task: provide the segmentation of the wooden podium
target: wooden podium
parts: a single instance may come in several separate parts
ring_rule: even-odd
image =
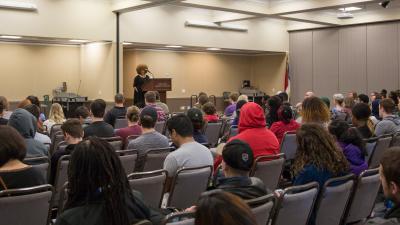
[[[154,78],[149,80],[142,86],[142,90],[145,91],[158,91],[160,95],[160,98],[161,102],[166,103],[167,96],[166,92],[172,90],[172,79],[170,78]]]

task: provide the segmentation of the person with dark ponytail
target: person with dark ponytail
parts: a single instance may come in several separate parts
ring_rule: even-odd
[[[280,143],[281,143],[286,132],[295,131],[300,127],[300,124],[296,122],[293,118],[293,111],[289,104],[285,104],[281,106],[278,110],[278,117],[279,121],[273,123],[270,129],[276,136],[279,142]]]
[[[267,103],[268,113],[266,116],[266,122],[268,127],[271,127],[273,123],[279,121],[278,115],[278,111],[281,105],[282,105],[282,101],[280,97],[278,96],[272,96],[272,97],[268,99]]]
[[[336,139],[350,165],[350,171],[357,176],[362,172],[368,168],[367,162],[365,161],[366,151],[365,145],[362,139],[361,135],[357,129],[358,128],[351,128],[346,121],[332,121],[329,126],[328,129],[331,134],[336,137]]]
[[[107,141],[94,137],[89,138],[77,144],[71,157],[68,169],[68,195],[65,210],[56,221],[56,225],[76,225],[80,224],[91,225],[129,225],[148,220],[154,224],[160,224],[164,216],[148,208],[141,198],[139,193],[130,189],[126,174],[117,155],[112,147]]]
[[[135,106],[132,106],[127,109],[126,118],[128,121],[128,127],[123,128],[116,130],[116,136],[119,136],[123,139],[124,143],[124,147],[127,143],[126,142],[127,137],[131,135],[141,135],[142,133],[142,127],[137,123],[139,122],[140,110],[139,108]]]

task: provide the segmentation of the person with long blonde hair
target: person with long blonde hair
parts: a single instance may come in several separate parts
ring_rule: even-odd
[[[330,120],[330,114],[329,110],[327,106],[320,98],[312,96],[312,97],[305,98],[302,104],[302,112],[301,110],[302,122],[303,124],[308,123],[317,123],[327,127],[327,125]]]
[[[65,122],[65,118],[64,113],[62,107],[59,103],[55,103],[53,104],[52,105],[50,109],[49,118],[49,119],[44,122],[43,125],[47,127],[48,134],[49,133],[50,133],[52,126],[56,124],[61,124]]]

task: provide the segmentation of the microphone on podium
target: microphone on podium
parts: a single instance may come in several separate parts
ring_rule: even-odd
[[[150,74],[152,79],[156,78],[155,77],[153,73],[148,69],[145,71]]]

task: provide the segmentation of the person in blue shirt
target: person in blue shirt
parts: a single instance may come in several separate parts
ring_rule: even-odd
[[[297,145],[298,147],[295,160],[293,167],[294,177],[294,185],[300,185],[316,181],[318,182],[321,188],[327,180],[333,177],[341,176],[347,174],[349,170],[349,165],[347,160],[332,136],[328,132],[325,128],[318,124],[309,123],[311,124],[303,124],[297,132]]]
[[[295,185],[301,185],[313,182],[318,182],[320,189],[321,190],[326,181],[331,178],[342,176],[348,173],[349,169],[349,164],[345,156],[337,144],[333,136],[328,133],[327,129],[320,124],[310,123],[301,125],[297,132],[297,151],[293,167],[294,178],[293,183]],[[315,225],[315,210],[311,215],[308,225]]]

